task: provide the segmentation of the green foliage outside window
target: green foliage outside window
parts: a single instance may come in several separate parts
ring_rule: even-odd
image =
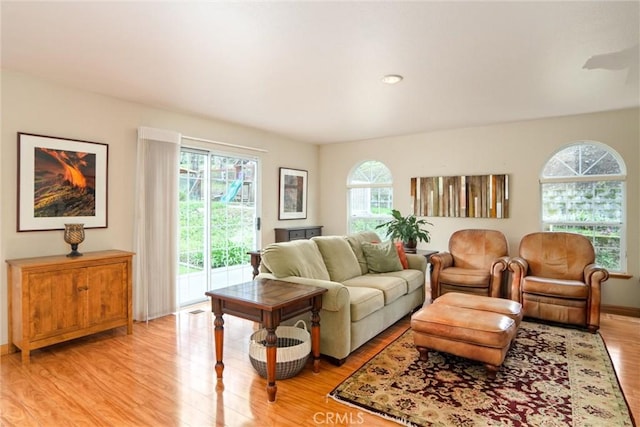
[[[253,207],[236,206],[220,202],[212,202],[211,208],[212,212],[211,237],[211,267],[215,268],[246,264],[248,260],[247,252],[252,250],[254,228]],[[201,200],[195,201],[183,201],[179,202],[180,214],[180,247],[179,258],[182,272],[201,271],[204,267],[204,255],[203,250],[205,237],[204,230],[204,205]]]

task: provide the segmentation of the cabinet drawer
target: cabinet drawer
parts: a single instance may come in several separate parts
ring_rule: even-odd
[[[288,241],[304,239],[308,239],[312,237],[322,235],[322,226],[311,226],[307,227],[302,227],[280,228],[275,228],[275,242],[284,242]]]
[[[289,233],[289,240],[292,240],[305,239],[305,230],[290,230]]]
[[[308,239],[312,237],[321,235],[321,229],[319,228],[311,228],[313,229],[309,229],[305,230],[305,235],[307,239]]]

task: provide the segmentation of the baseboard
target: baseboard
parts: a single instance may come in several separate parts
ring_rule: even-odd
[[[13,347],[8,344],[2,344],[4,345],[0,345],[0,356],[8,355],[9,354],[13,352]]]
[[[604,313],[640,318],[640,308],[620,306],[606,305],[601,305],[601,312]]]

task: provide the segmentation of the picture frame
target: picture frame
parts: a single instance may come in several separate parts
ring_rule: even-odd
[[[307,200],[308,172],[303,170],[280,167],[279,192],[279,220],[302,219],[307,219]]]
[[[18,198],[17,231],[63,230],[66,223],[83,223],[85,228],[107,228],[108,145],[103,143],[18,132]]]

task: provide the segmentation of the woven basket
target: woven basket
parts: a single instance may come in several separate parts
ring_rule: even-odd
[[[305,365],[311,351],[310,335],[307,329],[304,321],[300,320],[293,326],[280,326],[276,329],[277,341],[276,364],[276,380],[284,379],[292,377],[298,374]],[[267,329],[259,329],[251,335],[249,350],[249,355],[251,363],[258,373],[263,378],[267,378],[266,359],[266,347],[265,342],[267,334]],[[297,327],[302,323],[302,328]]]

